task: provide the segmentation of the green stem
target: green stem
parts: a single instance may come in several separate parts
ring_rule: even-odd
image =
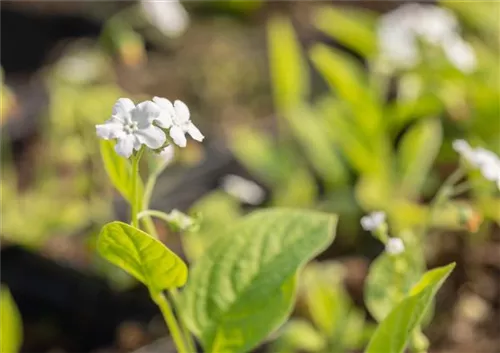
[[[429,212],[428,219],[423,230],[422,234],[426,234],[432,222],[436,208],[451,197],[453,193],[453,185],[457,183],[464,176],[464,172],[462,168],[458,167],[443,183],[432,200],[429,206]]]
[[[194,340],[190,332],[181,317],[179,321],[180,323],[181,328],[183,332],[185,340],[186,340],[188,348],[190,352],[196,352],[196,348]],[[179,313],[179,309],[177,301],[178,293],[176,288],[174,288],[169,291],[171,292],[173,305],[175,312]]]
[[[141,158],[144,151],[144,145],[136,154],[132,156],[132,169],[131,173],[132,173],[131,177],[132,189],[131,212],[131,222],[132,226],[138,228],[138,220],[137,215],[140,209],[140,199],[138,196],[138,190],[137,186],[139,175],[139,163]]]
[[[184,341],[183,336],[178,323],[173,313],[169,303],[164,294],[160,292],[156,294],[151,293],[151,297],[153,300],[159,307],[166,323],[169,329],[171,335],[176,346],[178,353],[191,353],[196,352],[188,350]]]

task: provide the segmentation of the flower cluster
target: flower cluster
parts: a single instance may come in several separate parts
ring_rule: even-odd
[[[472,72],[476,66],[476,58],[473,50],[469,44],[460,37],[458,22],[453,14],[448,10],[433,5],[407,4],[383,16],[378,27],[378,38],[383,57],[390,61],[391,65],[403,68],[410,68],[416,65],[420,60],[418,45],[418,40],[422,40],[428,43],[442,48],[450,63],[463,72]]]
[[[494,153],[481,147],[473,148],[464,140],[455,140],[452,145],[454,150],[461,155],[462,158],[471,166],[478,169],[485,179],[496,182],[499,189],[500,189],[500,158]]]
[[[361,218],[361,225],[364,230],[372,232],[375,236],[385,244],[385,250],[387,254],[392,255],[399,255],[405,251],[405,247],[403,241],[399,238],[393,237],[389,237],[387,233],[386,214],[381,211],[377,211],[369,214]]]
[[[191,121],[188,107],[181,100],[176,100],[173,104],[168,100],[164,98],[154,97],[152,101],[148,101],[142,102],[136,105],[128,98],[119,98],[112,109],[112,116],[104,124],[96,125],[96,132],[99,137],[106,140],[113,139],[117,139],[117,144],[115,146],[115,151],[122,156],[128,158],[132,155],[133,151],[138,151],[144,145],[153,150],[163,148],[168,141],[166,133],[167,131],[175,144],[181,147],[185,147],[187,142],[185,135],[187,132],[194,140],[201,141],[205,138]]]

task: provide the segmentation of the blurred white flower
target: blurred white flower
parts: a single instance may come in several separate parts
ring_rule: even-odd
[[[144,13],[149,22],[161,31],[165,35],[171,37],[177,37],[184,33],[189,24],[189,16],[186,10],[178,0],[142,0],[141,5]]]
[[[175,150],[173,145],[167,145],[159,154],[159,156],[165,166],[171,163],[174,158],[175,154]]]
[[[239,176],[230,174],[224,177],[222,181],[222,187],[224,191],[231,195],[248,204],[253,205],[258,205],[264,200],[265,196],[265,192],[259,185],[252,181]]]
[[[377,30],[380,49],[382,57],[387,60],[389,64],[398,68],[411,68],[420,62],[420,56],[418,44],[419,39],[436,46],[440,46],[444,51],[449,61],[458,69],[464,72],[472,72],[476,66],[475,54],[471,46],[460,37],[458,23],[452,11],[432,5],[425,5],[412,3],[401,6],[381,17]]]
[[[176,100],[173,105],[167,98],[154,97],[153,101],[157,104],[161,111],[159,115],[156,119],[157,124],[164,129],[169,129],[169,133],[175,144],[181,147],[185,147],[187,143],[185,135],[187,133],[194,139],[198,141],[203,141],[204,137],[196,126],[191,122],[189,109],[182,101]]]
[[[495,181],[500,190],[500,158],[493,152],[480,147],[473,148],[464,140],[455,140],[453,143],[453,147],[467,162],[471,166],[478,169],[484,178],[490,181]]]
[[[384,224],[385,224],[386,218],[386,214],[382,211],[377,211],[369,214],[361,218],[361,222],[360,222],[363,229],[367,231],[374,231],[378,229]]]
[[[390,237],[387,242],[385,246],[385,251],[390,255],[398,255],[404,252],[405,251],[405,247],[403,241],[399,238]]]
[[[118,141],[115,146],[115,151],[122,156],[128,158],[132,155],[133,150],[139,150],[143,144],[152,149],[156,149],[160,147],[165,143],[166,139],[165,133],[159,128],[152,124],[155,119],[159,116],[160,110],[157,105],[150,101],[146,101],[138,104],[137,107],[129,98],[119,98],[113,107],[111,118],[107,120],[104,124],[96,125],[96,132],[99,137],[106,140],[113,139],[117,139]]]

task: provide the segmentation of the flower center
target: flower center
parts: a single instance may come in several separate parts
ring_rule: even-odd
[[[131,134],[136,131],[138,130],[137,122],[134,122],[133,121],[126,123],[124,126],[124,130],[127,134]]]

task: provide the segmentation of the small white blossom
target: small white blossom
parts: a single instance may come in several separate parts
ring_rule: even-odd
[[[187,106],[181,100],[176,100],[173,105],[167,98],[154,97],[153,100],[159,107],[161,111],[160,115],[157,117],[156,121],[159,126],[165,129],[169,129],[169,133],[175,144],[181,147],[185,147],[187,143],[185,135],[187,133],[194,139],[197,141],[203,141],[204,137],[198,128],[190,121],[190,112]]]
[[[177,37],[184,33],[189,24],[189,16],[186,10],[178,0],[141,0],[141,4],[143,12],[150,23],[152,24],[165,35],[171,37]]]
[[[399,238],[390,237],[387,242],[385,246],[385,251],[390,255],[398,255],[404,252],[405,251],[405,247],[403,241]]]
[[[175,150],[173,145],[169,145],[165,147],[159,154],[160,159],[162,160],[165,166],[171,163],[174,158],[175,154]]]
[[[389,64],[399,68],[411,68],[420,62],[420,56],[418,44],[418,40],[422,40],[428,43],[442,48],[451,64],[464,72],[472,72],[476,66],[475,54],[471,46],[460,37],[458,22],[452,12],[446,9],[431,5],[426,5],[411,3],[402,6],[381,17],[377,30],[379,44],[382,56]]]
[[[493,152],[480,147],[472,148],[465,140],[455,140],[453,143],[453,147],[467,162],[471,166],[478,169],[485,179],[491,181],[495,181],[500,190],[500,158]]]
[[[265,192],[259,185],[252,181],[241,177],[237,175],[231,175],[231,174],[224,177],[222,181],[222,188],[229,194],[248,204],[253,205],[258,205],[264,200],[265,196]]]
[[[381,211],[376,211],[378,212],[373,212],[361,218],[361,222],[360,222],[363,229],[367,231],[374,231],[378,229],[385,223],[386,219],[386,215],[385,213]]]
[[[113,107],[111,118],[107,120],[104,124],[96,125],[96,132],[99,137],[106,140],[113,139],[117,139],[118,141],[115,146],[115,151],[122,156],[128,158],[132,155],[133,150],[139,150],[143,144],[152,149],[156,149],[160,147],[165,143],[166,139],[165,133],[159,128],[151,123],[160,115],[160,110],[157,105],[150,101],[146,101],[138,104],[137,107],[129,98],[119,98]]]

